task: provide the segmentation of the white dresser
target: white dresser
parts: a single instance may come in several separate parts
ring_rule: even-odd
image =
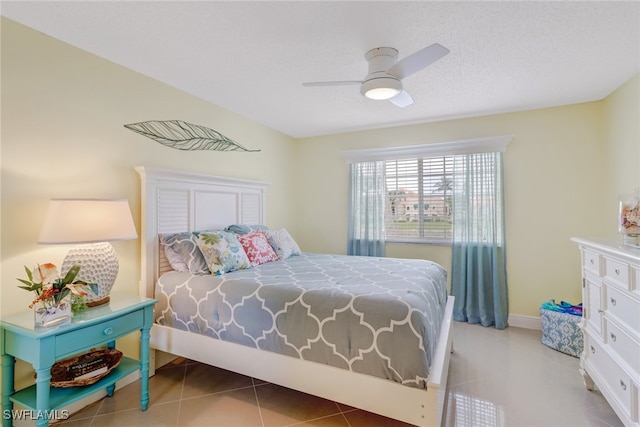
[[[587,388],[592,389],[597,387],[626,426],[640,426],[640,250],[623,247],[622,241],[572,238],[579,245],[582,263],[582,277],[583,319],[581,324],[584,335],[584,351],[581,358],[580,364]]]

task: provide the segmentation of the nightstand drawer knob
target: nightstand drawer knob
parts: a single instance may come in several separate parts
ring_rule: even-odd
[[[621,379],[620,381],[620,385],[622,389],[622,390],[626,390],[627,388],[627,387],[624,381]]]
[[[615,300],[612,296],[610,299],[612,305],[615,306],[617,302],[616,303],[616,298]]]
[[[109,328],[104,329],[104,331],[103,331],[105,335],[111,335],[113,332],[113,328],[111,327],[107,327]]]
[[[616,335],[612,333],[610,333],[610,336],[613,342],[614,341],[615,343],[616,339]]]

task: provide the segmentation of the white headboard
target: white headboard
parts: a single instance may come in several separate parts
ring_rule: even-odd
[[[161,254],[157,237],[159,233],[172,233],[212,229],[221,229],[232,224],[266,224],[265,198],[269,183],[157,168],[140,166],[135,168],[141,179],[141,277],[139,285],[140,296],[153,297],[155,283],[162,269]]]

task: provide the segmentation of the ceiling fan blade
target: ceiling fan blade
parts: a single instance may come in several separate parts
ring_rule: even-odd
[[[329,81],[325,82],[309,82],[303,83],[303,86],[307,87],[324,86],[338,86],[347,85],[362,84],[362,81]]]
[[[402,90],[399,94],[394,97],[389,99],[390,102],[397,106],[402,108],[412,104],[414,102],[411,96],[404,90]]]
[[[434,43],[402,59],[388,69],[387,74],[398,78],[403,79],[425,68],[445,56],[450,52],[447,48],[437,43]]]

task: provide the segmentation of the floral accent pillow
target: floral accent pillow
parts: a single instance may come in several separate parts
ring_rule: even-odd
[[[194,237],[191,232],[173,234],[159,234],[160,242],[165,252],[167,259],[174,270],[183,272],[188,271],[194,274],[209,274],[210,272],[203,256],[197,245]]]
[[[278,256],[268,241],[264,232],[257,231],[251,233],[237,236],[238,240],[244,249],[252,266],[255,266],[269,262],[278,260]]]
[[[227,272],[243,269],[251,268],[250,262],[241,244],[233,233],[222,231],[214,231],[210,232],[194,232],[197,244],[205,259],[210,271],[214,275],[221,275]]]
[[[285,228],[277,230],[270,230],[265,232],[266,235],[270,244],[275,250],[279,260],[283,260],[296,255],[300,255],[301,251],[299,247]]]

